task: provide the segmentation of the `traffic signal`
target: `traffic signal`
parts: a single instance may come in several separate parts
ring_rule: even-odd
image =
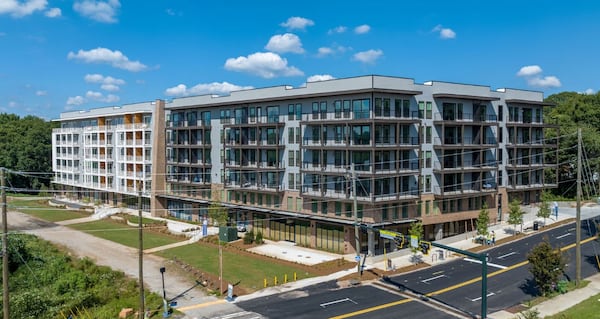
[[[420,251],[425,255],[428,255],[429,251],[431,247],[431,244],[429,242],[421,241],[419,244]]]
[[[398,234],[394,239],[395,245],[396,243],[397,248],[401,249],[405,243],[405,238],[402,234]]]

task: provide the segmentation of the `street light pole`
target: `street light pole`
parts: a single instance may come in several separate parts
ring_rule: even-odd
[[[141,183],[137,186],[139,187],[138,202],[138,238],[139,236],[138,250],[139,276],[140,302],[139,319],[145,319],[145,301],[143,279],[143,232],[142,209],[142,194]]]
[[[168,318],[169,316],[168,308],[167,303],[166,292],[165,287],[164,274],[166,270],[164,266],[159,268],[161,269],[160,270],[162,279],[163,297],[163,303],[164,307],[163,318]]]
[[[353,201],[353,210],[355,229],[354,228],[355,236],[356,251],[357,271],[358,275],[360,276],[361,272],[360,252],[359,229],[357,211],[357,203],[356,182],[355,165],[356,164],[352,163],[351,168],[352,187]]]

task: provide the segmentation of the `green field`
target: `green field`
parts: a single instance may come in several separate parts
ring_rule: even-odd
[[[113,241],[129,247],[137,248],[139,240],[138,228],[129,226],[125,224],[109,220],[100,220],[91,222],[71,225],[67,227],[86,232],[94,236]],[[178,238],[174,236],[147,230],[143,235],[143,241],[144,249],[153,248],[178,242],[185,240],[182,238]]]
[[[600,318],[600,294],[597,294],[572,307],[565,311],[559,313],[555,315],[544,317],[547,319],[577,319],[581,318],[592,319],[596,319]]]
[[[239,283],[240,286],[253,291],[263,288],[263,282],[266,277],[271,286],[273,283],[274,276],[277,276],[279,283],[283,283],[283,276],[287,273],[288,281],[292,281],[294,272],[296,272],[298,279],[316,276],[315,274],[305,272],[302,268],[278,263],[271,259],[260,256],[254,257],[243,254],[239,254],[223,249],[223,277],[225,282],[234,284]],[[197,243],[197,244],[182,246],[159,252],[156,254],[168,259],[175,257],[201,271],[218,275],[219,271],[218,248],[214,246]]]
[[[34,199],[30,200],[20,199],[12,200],[12,199],[8,201],[8,210],[17,210],[26,214],[45,220],[53,222],[68,220],[86,217],[89,217],[92,213],[83,211],[69,210],[48,205],[47,200],[36,200]]]

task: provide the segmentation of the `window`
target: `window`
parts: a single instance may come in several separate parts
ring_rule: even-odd
[[[278,123],[279,121],[279,107],[277,106],[269,106],[268,108],[267,106],[267,111],[268,123]]]
[[[288,107],[288,120],[294,120],[295,111],[294,104],[289,104]]]
[[[343,103],[343,116],[344,118],[348,118],[350,117],[351,105],[351,101],[349,100],[344,100]]]
[[[431,192],[431,175],[425,175],[424,184],[424,191],[427,192]]]
[[[431,144],[432,142],[432,127],[430,126],[425,126],[423,132],[423,142]]]
[[[313,126],[312,129],[312,137],[313,143],[318,143],[319,141],[320,134],[319,127],[317,126]]]
[[[230,110],[221,110],[220,113],[220,123],[224,124],[225,123],[229,123],[230,121]]]
[[[302,118],[302,104],[298,103],[296,104],[295,105],[296,119],[299,120],[303,119]]]
[[[362,125],[360,126],[353,126],[353,144],[356,145],[369,145],[371,140],[370,135],[370,126],[368,125]]]
[[[499,121],[503,122],[503,109],[504,109],[503,105],[499,105],[498,108],[498,115]]]
[[[327,102],[320,102],[320,105],[321,119],[326,119],[327,117]]]
[[[288,164],[289,166],[293,166],[295,162],[294,159],[294,151],[292,150],[288,150]],[[291,183],[290,185],[292,185]]]
[[[256,112],[256,108],[254,107],[250,107],[249,110],[249,122],[252,123],[256,122],[256,117],[257,113]]]
[[[297,150],[295,152],[296,161],[295,162],[295,166],[300,167],[300,152],[301,151]],[[290,164],[291,166],[291,163]]]
[[[432,158],[431,160],[432,154],[432,152],[430,151],[422,151],[422,168],[431,168],[432,162]]]
[[[319,103],[317,102],[313,102],[312,105],[312,119],[318,119],[319,113]]]
[[[418,104],[418,117],[419,119],[423,119],[424,118],[425,102],[423,101],[419,101]]]
[[[426,201],[425,202],[425,215],[430,215],[431,211],[431,202],[432,201],[428,200]]]
[[[289,129],[288,127],[288,143],[293,144],[295,140],[294,135],[294,128],[290,127]]]
[[[353,212],[352,208],[352,204],[348,203],[346,203],[345,208],[345,216],[348,217],[352,217],[353,214],[351,213]]]
[[[381,210],[382,214],[382,220],[388,220],[388,207],[387,205],[383,205]]]
[[[289,173],[288,178],[288,189],[293,189],[295,184],[295,180],[294,179],[295,175],[293,173]],[[289,207],[287,208],[290,209]],[[289,205],[289,203],[287,204]]]
[[[341,216],[342,207],[342,203],[338,201],[336,201],[335,204],[335,215],[337,216]]]
[[[335,118],[338,119],[336,118],[341,118],[342,112],[342,101],[340,100],[336,100],[335,102],[334,100],[334,104]]]
[[[328,203],[324,201],[324,202],[321,203],[321,213],[323,214],[327,214],[328,212]]]
[[[382,100],[383,104],[383,116],[388,117],[390,116],[391,110],[390,100],[389,98],[385,98]]]
[[[354,117],[356,119],[366,119],[370,117],[370,100],[368,99],[362,99],[360,100],[353,100],[352,102]]]
[[[432,119],[432,103],[431,101],[427,101],[426,104],[426,118],[428,119]]]

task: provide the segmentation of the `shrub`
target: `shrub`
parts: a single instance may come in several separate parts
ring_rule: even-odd
[[[258,231],[255,238],[255,243],[258,244],[263,244],[264,240],[263,242],[263,235],[261,231]]]
[[[252,244],[254,242],[255,238],[253,231],[248,231],[250,232],[246,232],[243,239],[243,243],[246,244]]]

